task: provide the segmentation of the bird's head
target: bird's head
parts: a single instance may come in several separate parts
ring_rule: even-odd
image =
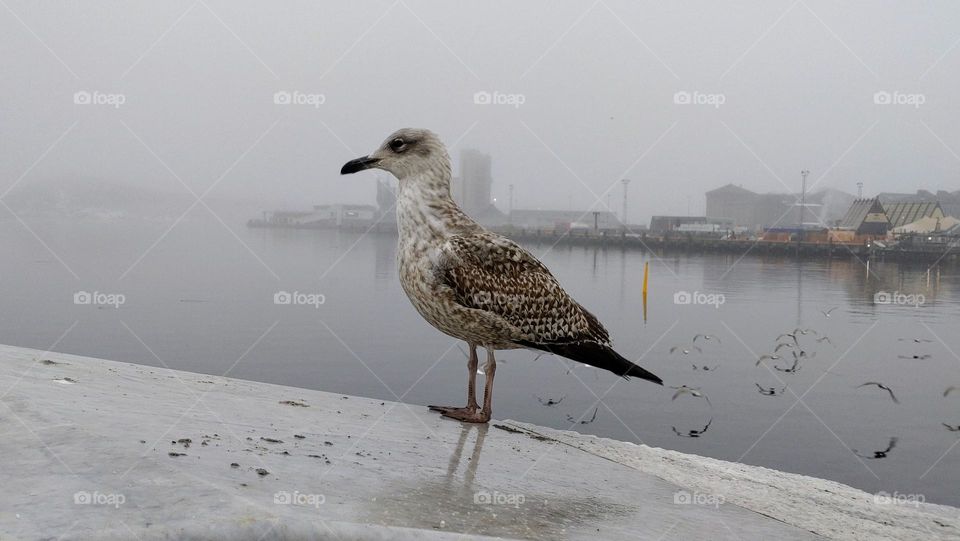
[[[400,180],[416,175],[433,172],[449,176],[450,170],[448,153],[437,135],[427,129],[403,128],[391,134],[378,149],[369,155],[354,159],[343,165],[341,174],[350,174],[368,169],[377,168],[391,173]]]

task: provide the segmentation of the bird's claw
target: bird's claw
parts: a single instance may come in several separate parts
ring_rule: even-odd
[[[456,407],[434,406],[432,405],[427,407],[432,411],[439,412],[442,416],[470,423],[487,423],[490,419],[490,413],[482,410],[476,407]]]

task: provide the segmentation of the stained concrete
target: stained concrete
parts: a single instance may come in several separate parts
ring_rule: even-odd
[[[489,426],[468,425],[439,417],[424,407],[110,361],[0,346],[0,467],[3,489],[0,493],[0,539],[64,538],[69,539],[453,539],[495,537],[515,539],[813,539],[818,535],[722,500],[718,495],[687,490],[629,464],[543,435],[520,423],[494,421]]]

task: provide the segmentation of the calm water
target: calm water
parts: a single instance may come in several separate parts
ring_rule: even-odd
[[[494,415],[832,479],[868,490],[920,494],[928,501],[960,505],[960,432],[949,432],[941,423],[960,424],[960,393],[941,397],[947,385],[960,385],[960,274],[955,267],[942,267],[927,280],[926,268],[877,264],[868,280],[863,267],[852,261],[795,261],[754,256],[644,254],[616,250],[531,246],[573,295],[604,320],[619,350],[674,385],[700,386],[712,404],[685,394],[671,402],[672,389],[631,381],[557,358],[513,351],[500,354]],[[429,327],[411,308],[396,280],[395,237],[331,232],[229,229],[198,212],[179,224],[143,255],[171,225],[170,221],[115,220],[74,223],[25,218],[49,250],[15,220],[0,220],[0,297],[0,342],[4,343],[234,377],[419,404],[461,404],[465,398],[465,358],[454,341]],[[775,370],[793,365],[789,352],[778,362],[755,367],[756,356],[772,351],[777,335],[799,326],[817,329],[832,341],[815,342],[813,334],[797,337],[810,356],[794,373]],[[120,308],[73,304],[77,291],[125,295]],[[276,305],[273,296],[279,291],[324,295],[323,305]],[[874,304],[878,290],[925,295],[923,305]],[[674,294],[683,291],[724,296],[722,305],[674,304]],[[671,346],[688,344],[697,333],[715,335],[723,342],[698,340],[704,353],[668,354]],[[642,267],[652,263],[646,323],[641,302]],[[877,387],[854,388],[867,381],[883,382],[895,391],[899,405]],[[892,438],[898,441],[884,459],[857,458],[887,449]],[[776,397],[761,394],[759,387],[784,388]],[[683,437],[710,424],[700,438]],[[693,370],[694,362],[717,370]],[[554,407],[540,405],[550,399],[562,401]],[[836,306],[828,318],[819,312]]]

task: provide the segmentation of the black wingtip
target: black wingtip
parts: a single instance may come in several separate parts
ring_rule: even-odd
[[[633,363],[622,356],[609,346],[595,342],[581,342],[558,344],[539,344],[528,342],[519,342],[523,346],[545,351],[571,359],[588,365],[607,370],[619,376],[627,378],[635,377],[663,386],[663,380],[649,371]]]

